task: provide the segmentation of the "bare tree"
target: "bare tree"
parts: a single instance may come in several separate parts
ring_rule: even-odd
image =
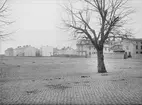
[[[8,32],[8,30],[6,30],[6,27],[14,22],[15,21],[9,21],[7,12],[9,11],[8,8],[8,6],[6,5],[8,1],[9,0],[1,0],[0,3],[0,40],[4,41],[7,40],[7,39],[9,36],[10,35],[15,32]]]
[[[64,24],[66,28],[70,30],[74,33],[74,37],[83,37],[88,38],[96,49],[97,51],[98,69],[98,73],[103,73],[107,72],[106,69],[104,62],[103,48],[106,41],[109,40],[117,38],[126,38],[130,36],[131,36],[130,31],[127,30],[124,26],[128,21],[128,15],[129,15],[134,12],[132,8],[127,6],[128,0],[77,0],[73,2],[69,1],[68,4],[67,4],[63,6],[66,12],[67,16],[67,17],[63,19]]]

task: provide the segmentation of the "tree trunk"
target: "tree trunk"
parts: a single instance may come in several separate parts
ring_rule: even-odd
[[[106,73],[107,72],[105,67],[104,60],[103,49],[99,50],[97,50],[97,56],[98,60],[97,58],[98,62],[98,73]]]

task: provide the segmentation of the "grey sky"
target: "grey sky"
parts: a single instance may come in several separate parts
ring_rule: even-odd
[[[38,47],[42,45],[49,45],[55,47],[60,47],[65,45],[69,45],[75,47],[75,42],[68,41],[69,37],[68,33],[58,28],[58,26],[60,27],[61,18],[61,14],[62,12],[58,3],[61,3],[61,0],[16,0],[12,0],[9,2],[11,10],[12,18],[16,20],[16,23],[13,24],[12,29],[14,30],[18,30],[15,34],[10,37],[14,40],[3,42],[2,43],[2,52],[9,47],[13,47],[14,48],[20,45],[22,46],[23,45],[27,44],[32,45],[36,47]],[[142,0],[131,0],[133,1],[129,4],[136,9],[136,13],[134,14],[132,18],[134,23],[133,23],[131,27],[135,30],[136,34],[135,36],[138,37],[142,37],[142,20],[141,22],[142,16]],[[62,1],[66,1],[64,0],[62,0]]]

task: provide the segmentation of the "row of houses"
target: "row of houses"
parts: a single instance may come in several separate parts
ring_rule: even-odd
[[[14,49],[13,48],[9,48],[5,51],[5,55],[8,56],[52,56],[69,55],[86,56],[91,56],[89,57],[96,55],[96,50],[92,44],[90,40],[82,39],[76,43],[76,49],[74,49],[70,47],[64,47],[60,49],[51,47],[52,46],[43,46],[39,49],[36,48],[29,45],[28,45],[21,47],[20,46]],[[104,54],[124,53],[129,57],[139,57],[140,54],[142,57],[142,39],[138,38],[140,39],[132,38],[134,39],[126,39],[119,41],[121,40],[110,42],[112,43],[108,42],[104,44],[104,48],[103,50]]]
[[[142,38],[129,38],[131,39],[126,39],[114,41],[105,43],[104,45],[104,49],[103,50],[104,54],[114,54],[118,53],[116,54],[120,53],[124,54],[125,52],[126,56],[130,57],[139,58],[141,55],[142,57]],[[76,45],[77,47],[77,54],[82,56],[83,55],[91,56],[96,55],[96,50],[92,44],[90,40],[82,39],[78,41]]]
[[[16,47],[18,48],[12,49],[14,48],[9,48],[6,50],[5,51],[5,56],[52,56],[53,54],[53,47],[49,46],[43,46],[39,49],[31,46],[29,45],[27,45],[22,47],[20,46]]]
[[[29,45],[27,45],[22,47],[20,46],[16,47],[18,48],[12,49],[14,48],[9,48],[6,50],[5,51],[5,56],[50,56],[65,55],[77,55],[76,50],[70,47],[63,47],[62,49],[54,48],[51,46],[43,46],[39,48],[41,49],[38,49]]]
[[[77,51],[78,55],[82,55],[80,56],[84,55],[91,56],[96,55],[97,52],[95,48],[92,44],[90,40],[82,39],[78,41],[76,45],[77,47]],[[106,43],[104,45],[104,49],[103,50],[104,54],[108,54],[116,52],[124,52],[124,50],[122,48],[122,43],[121,45],[120,41],[114,41],[116,42]]]
[[[142,56],[142,38],[134,38],[132,39],[127,40],[129,39],[127,39],[123,40],[123,48],[125,51],[126,55],[130,56],[128,57],[141,58]]]

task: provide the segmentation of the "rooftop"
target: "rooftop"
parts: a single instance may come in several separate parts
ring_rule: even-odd
[[[130,38],[128,39],[125,40],[137,41],[142,41],[142,38]]]

